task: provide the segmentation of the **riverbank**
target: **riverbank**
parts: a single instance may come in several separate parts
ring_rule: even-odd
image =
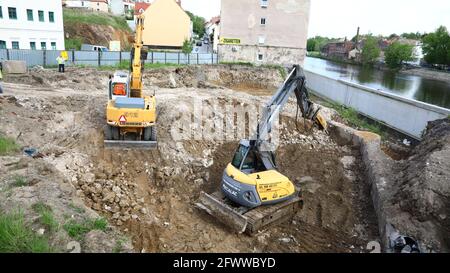
[[[425,68],[403,68],[403,69],[399,71],[399,72],[403,74],[410,75],[418,76],[429,79],[443,81],[450,83],[450,72],[439,71],[437,70]]]

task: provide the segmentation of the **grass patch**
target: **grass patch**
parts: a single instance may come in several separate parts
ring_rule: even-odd
[[[47,205],[42,202],[38,202],[38,203],[33,204],[32,209],[40,215],[40,220],[39,218],[40,223],[44,226],[50,231],[54,231],[58,230],[59,226],[58,222],[56,221],[52,211],[51,207]]]
[[[98,25],[104,25],[111,26],[114,28],[131,32],[131,30],[126,21],[125,18],[118,16],[114,16],[104,13],[91,12],[72,9],[63,9],[64,23],[75,24],[81,24],[79,23]]]
[[[72,49],[79,50],[81,49],[81,44],[82,46],[83,40],[80,38],[71,38],[69,39],[65,39],[65,48],[68,50]]]
[[[253,63],[247,62],[221,62],[218,64],[231,65],[239,65],[253,67],[254,65]]]
[[[70,202],[69,207],[72,209],[76,212],[80,214],[84,213],[85,211],[86,210],[82,208],[75,205],[76,204],[71,203]]]
[[[0,156],[5,155],[7,155],[13,152],[17,152],[19,150],[19,146],[14,140],[10,138],[4,137],[0,135]]]
[[[11,187],[21,187],[28,186],[28,183],[25,177],[18,175],[17,175],[13,177],[13,182],[11,183]]]
[[[124,239],[116,239],[115,245],[113,251],[113,253],[120,253],[123,249],[123,245],[125,241]]]
[[[287,76],[286,70],[283,66],[279,65],[263,65],[260,67],[271,69],[277,69],[279,72],[282,78],[285,79]]]
[[[343,120],[353,127],[360,128],[375,133],[379,135],[384,139],[387,135],[380,125],[369,121],[364,117],[359,114],[356,110],[352,108],[346,107],[337,103],[336,103],[326,101],[321,103],[323,106],[335,109],[339,114]]]
[[[51,246],[50,248],[47,238],[38,235],[29,227],[25,224],[24,216],[22,212],[4,214],[0,212],[0,253],[45,253],[52,252]]]
[[[84,235],[89,232],[93,230],[98,230],[105,231],[107,227],[108,223],[105,218],[98,218],[96,219],[89,219],[85,220],[82,222],[78,222],[74,220],[70,220],[62,227],[66,230],[70,237],[74,238],[78,240],[81,240]]]

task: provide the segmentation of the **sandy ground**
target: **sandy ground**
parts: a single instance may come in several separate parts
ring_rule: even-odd
[[[156,94],[158,101],[158,129],[159,145],[157,150],[105,150],[103,146],[103,128],[105,123],[106,87],[109,72],[68,68],[67,74],[59,74],[52,70],[35,70],[27,75],[8,78],[4,84],[5,94],[0,99],[0,132],[16,139],[22,147],[36,147],[42,155],[40,161],[54,166],[48,175],[70,186],[88,207],[108,219],[110,223],[132,238],[134,250],[145,252],[366,252],[366,243],[378,239],[377,224],[359,152],[356,148],[338,145],[329,135],[316,129],[307,130],[301,120],[297,131],[294,119],[296,109],[293,101],[288,104],[281,119],[281,145],[277,152],[279,169],[304,189],[305,207],[290,221],[259,233],[253,237],[235,234],[206,214],[194,208],[194,203],[202,189],[211,192],[217,189],[223,169],[233,156],[238,139],[216,140],[174,140],[171,133],[172,126],[182,114],[191,112],[193,98],[200,99],[206,103],[235,104],[261,106],[281,80],[277,70],[261,71],[257,69],[240,71],[227,67],[216,69],[207,66],[202,73],[198,67],[187,71],[165,70],[146,73],[144,82],[146,94]],[[214,118],[205,122],[214,122]]]

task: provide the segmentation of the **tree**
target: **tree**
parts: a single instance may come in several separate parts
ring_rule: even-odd
[[[380,48],[378,47],[378,43],[376,39],[373,36],[369,35],[364,42],[364,45],[362,49],[361,58],[363,64],[366,65],[370,65],[374,63],[380,55]]]
[[[441,26],[433,33],[427,34],[423,39],[423,52],[425,56],[425,61],[431,64],[450,65],[450,35],[445,26]]]
[[[389,68],[393,69],[398,68],[402,66],[403,62],[408,61],[412,61],[415,59],[413,55],[413,51],[414,47],[412,45],[404,44],[403,44],[399,42],[394,42],[386,49],[385,54],[385,61]]]
[[[193,24],[193,32],[197,34],[199,37],[203,37],[205,33],[205,20],[203,17],[197,16],[192,13],[188,11],[186,11],[186,12],[189,16]]]
[[[310,52],[317,51],[315,50],[316,48],[316,42],[315,38],[309,38],[307,41],[307,51]]]
[[[422,35],[420,32],[415,32],[417,33],[410,32],[412,33],[405,33],[401,34],[401,38],[402,37],[406,39],[420,40]]]
[[[182,50],[183,53],[186,54],[190,54],[192,51],[193,50],[193,46],[191,42],[187,39],[185,39],[183,43]]]

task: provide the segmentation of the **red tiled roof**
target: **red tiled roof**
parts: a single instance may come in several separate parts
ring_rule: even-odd
[[[135,4],[134,13],[135,15],[139,15],[141,13],[139,12],[142,8],[145,11],[151,4],[146,3],[142,2],[140,2]]]

